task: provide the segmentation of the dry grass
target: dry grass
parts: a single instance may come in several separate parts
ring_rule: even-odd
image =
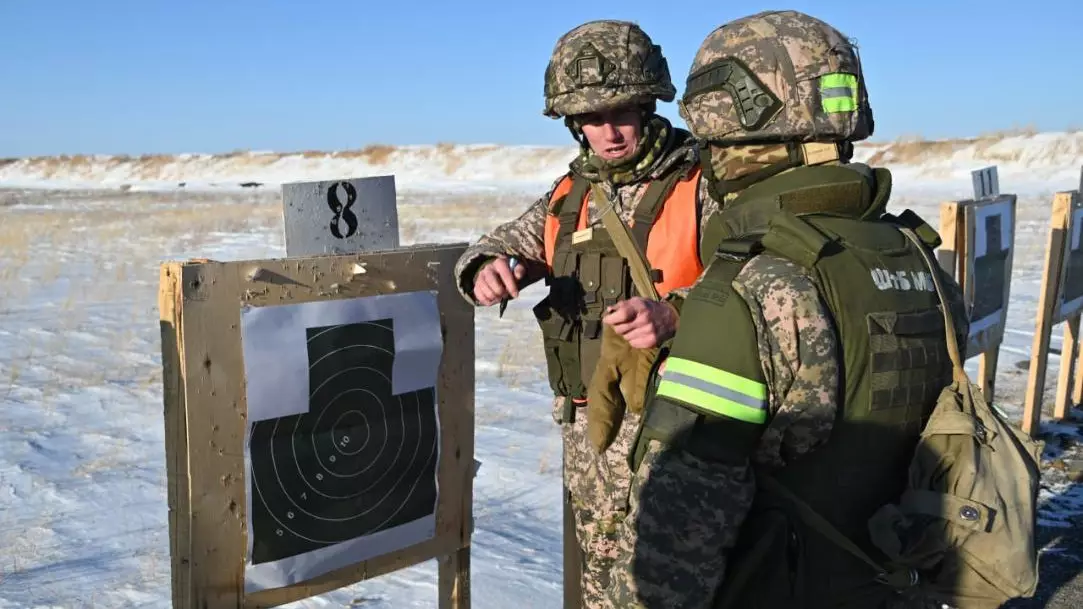
[[[393,153],[397,151],[397,147],[388,145],[378,144],[367,146],[360,150],[350,150],[334,153],[335,156],[341,158],[355,158],[363,160],[371,164],[376,165],[386,164]]]

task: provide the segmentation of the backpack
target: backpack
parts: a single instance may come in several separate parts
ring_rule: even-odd
[[[918,586],[926,596],[960,609],[992,609],[1015,597],[1032,598],[1038,583],[1038,555],[1035,536],[1042,442],[1034,440],[987,403],[979,387],[972,383],[964,369],[953,320],[932,256],[906,222],[903,213],[900,229],[917,246],[930,270],[941,303],[954,381],[943,389],[919,439],[910,462],[907,486],[896,503],[884,505],[869,519],[868,528],[872,542],[888,559],[888,564],[879,564],[781,485],[769,477],[758,478],[765,489],[788,499],[806,524],[875,569],[881,582],[903,591]]]

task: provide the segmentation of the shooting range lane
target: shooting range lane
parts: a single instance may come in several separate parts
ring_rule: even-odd
[[[431,290],[336,300],[261,307],[242,307],[241,316],[250,422],[246,448],[249,520],[246,592],[299,583],[342,567],[427,540],[434,537],[440,433],[436,405],[437,374],[443,349],[436,295]]]

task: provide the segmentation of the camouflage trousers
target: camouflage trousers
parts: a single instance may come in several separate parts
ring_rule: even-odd
[[[563,444],[563,471],[564,483],[570,494],[575,521],[576,536],[582,552],[582,570],[581,587],[583,594],[582,608],[595,609],[602,607],[602,598],[617,549],[616,530],[627,514],[631,473],[628,463],[628,457],[639,426],[640,414],[626,413],[614,443],[601,455],[596,455],[587,435],[586,408],[577,408],[573,423],[561,423]],[[556,398],[554,405],[554,418],[559,422],[565,398]]]
[[[654,609],[674,607],[685,609],[709,609],[726,572],[726,556],[751,505],[754,488],[749,486],[747,469],[712,465],[682,451],[668,451],[657,441],[650,441],[631,482],[628,516],[617,525],[616,552],[602,606],[608,609]]]

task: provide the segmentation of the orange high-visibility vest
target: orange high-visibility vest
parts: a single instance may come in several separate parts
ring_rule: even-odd
[[[698,248],[698,236],[699,220],[697,212],[697,192],[701,170],[698,166],[686,177],[678,181],[668,195],[648,235],[645,255],[651,268],[661,270],[661,280],[655,283],[656,288],[663,299],[673,289],[692,285],[703,271]],[[551,272],[559,229],[559,217],[550,212],[546,217],[544,232],[545,263]],[[550,211],[555,203],[571,191],[573,180],[567,175],[555,188],[549,202]],[[587,191],[581,203],[576,230],[586,229],[591,191]],[[635,226],[633,218],[629,226]]]

